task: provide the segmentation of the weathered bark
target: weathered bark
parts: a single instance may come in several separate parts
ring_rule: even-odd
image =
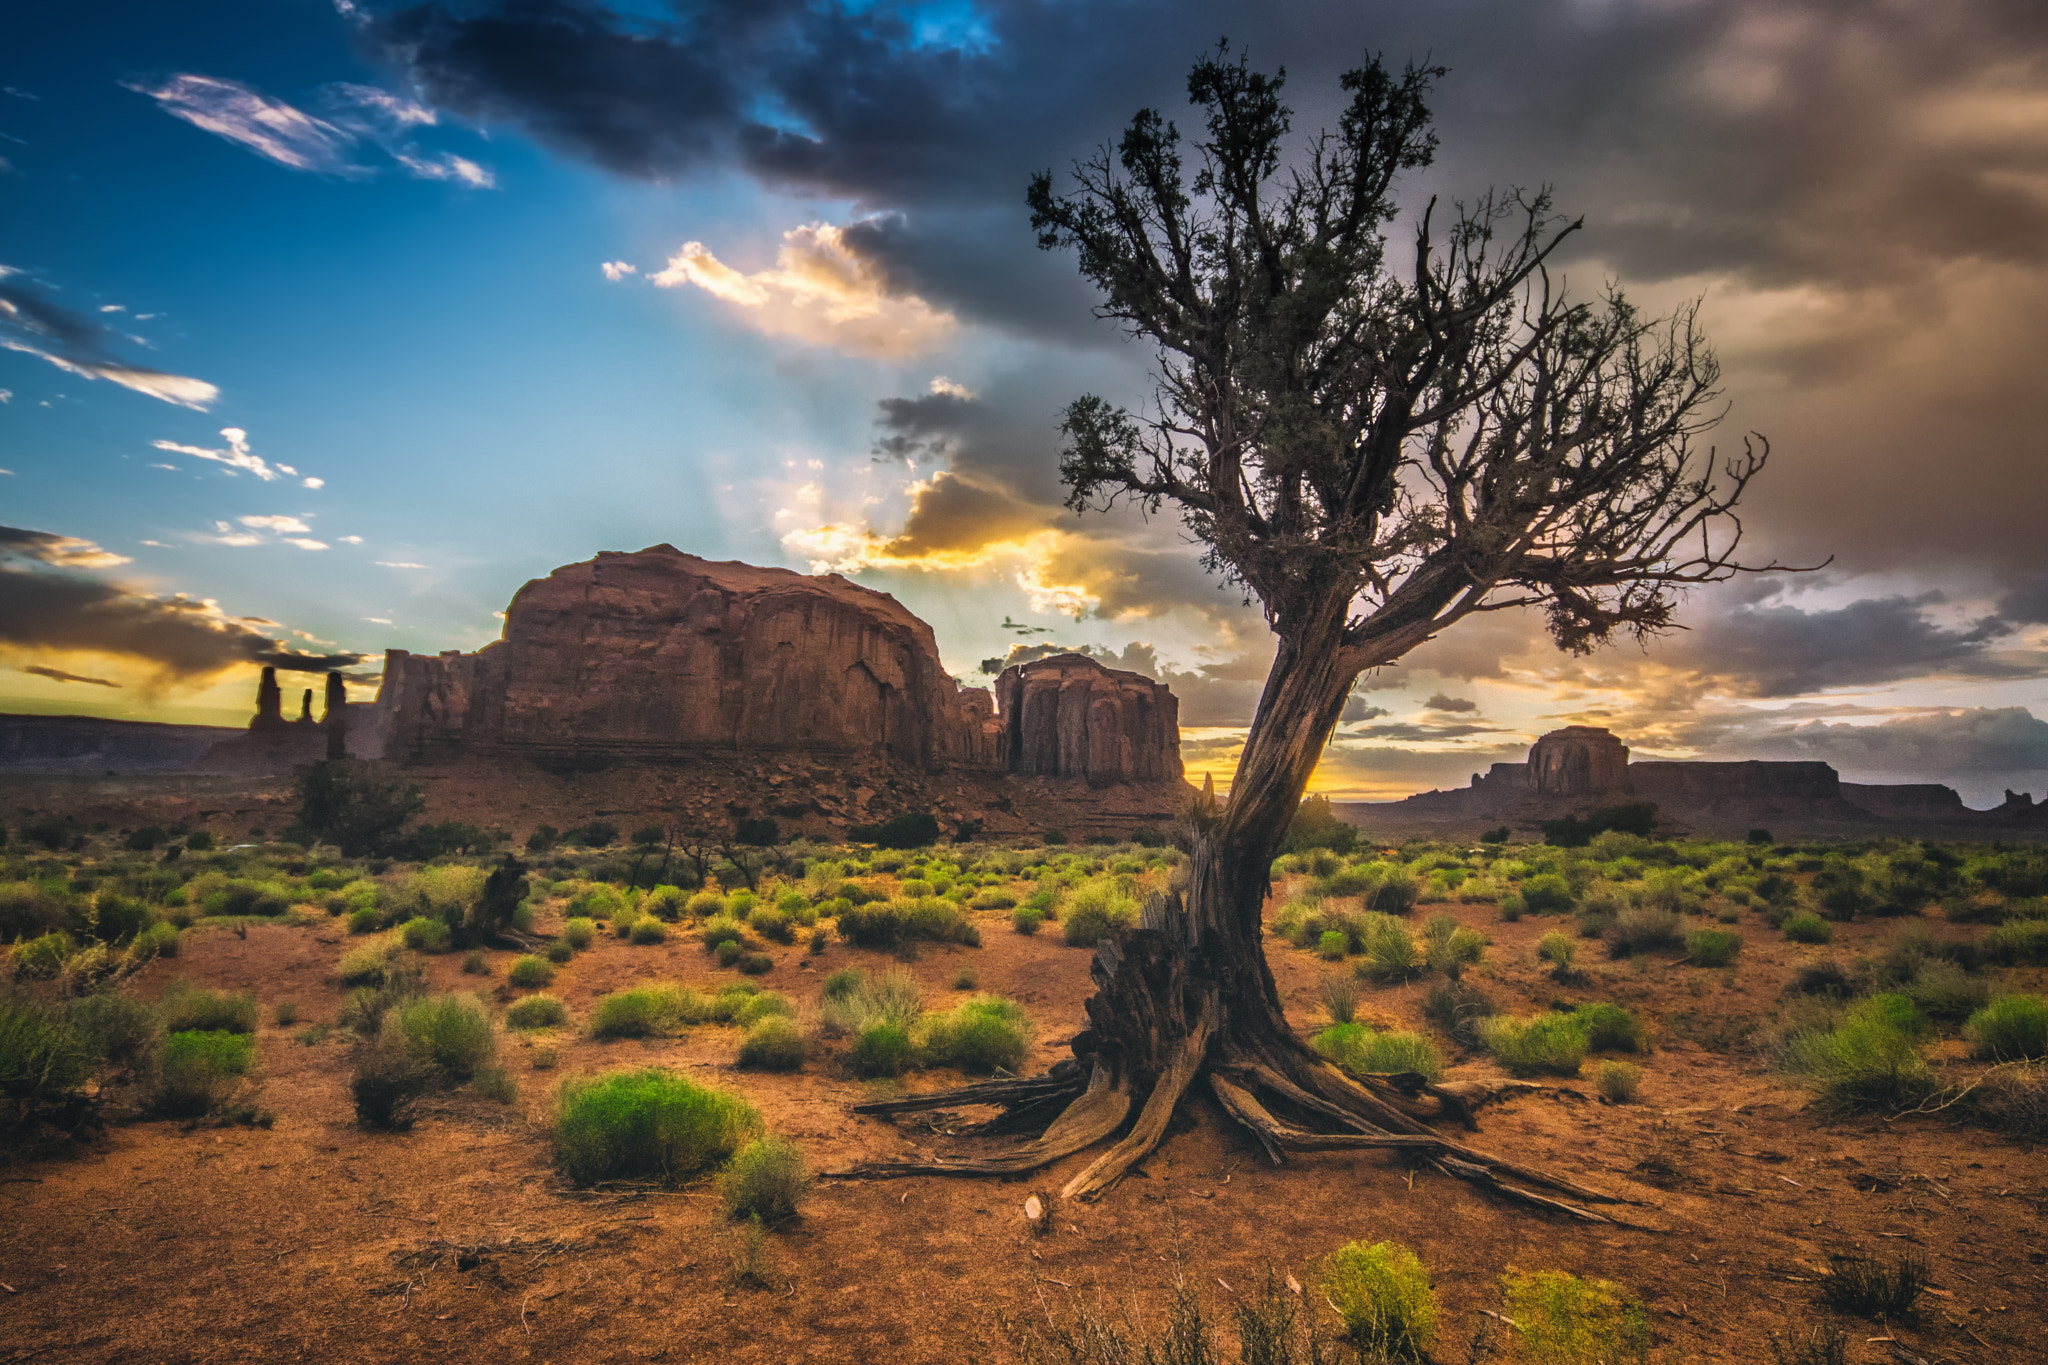
[[[1414,1076],[1362,1077],[1347,1074],[1308,1048],[1289,1028],[1263,948],[1262,912],[1274,854],[1354,682],[1361,651],[1345,642],[1350,586],[1330,583],[1311,595],[1287,625],[1226,806],[1193,811],[1183,889],[1150,898],[1138,929],[1099,945],[1090,971],[1095,992],[1086,1003],[1088,1026],[1071,1042],[1075,1057],[1040,1079],[1000,1081],[856,1107],[856,1112],[897,1113],[962,1105],[1000,1105],[1006,1113],[976,1131],[999,1133],[1060,1111],[1038,1140],[994,1158],[871,1163],[835,1174],[850,1176],[1015,1174],[1042,1167],[1122,1131],[1122,1136],[1062,1189],[1063,1196],[1090,1199],[1105,1193],[1160,1143],[1175,1109],[1203,1077],[1225,1111],[1246,1128],[1277,1164],[1288,1150],[1383,1148],[1415,1152],[1433,1168],[1528,1205],[1593,1221],[1610,1221],[1580,1205],[1615,1200],[1569,1181],[1471,1149],[1436,1135],[1426,1120],[1450,1118],[1473,1128],[1467,1097]],[[1533,1191],[1531,1184],[1573,1197],[1576,1204]]]

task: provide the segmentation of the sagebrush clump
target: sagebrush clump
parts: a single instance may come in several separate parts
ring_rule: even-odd
[[[694,1083],[656,1067],[564,1080],[557,1097],[553,1136],[557,1159],[570,1180],[585,1185],[608,1179],[651,1178],[671,1183],[728,1158],[761,1129],[759,1112],[736,1096]]]

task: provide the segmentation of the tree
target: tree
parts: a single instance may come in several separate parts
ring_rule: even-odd
[[[298,825],[319,839],[336,844],[347,857],[387,853],[395,844],[406,820],[425,806],[424,795],[417,785],[404,783],[377,764],[358,760],[340,759],[315,762],[302,771],[296,783],[301,802]]]
[[[1317,1056],[1288,1029],[1260,941],[1272,860],[1355,682],[1474,613],[1540,607],[1559,646],[1583,654],[1622,631],[1642,639],[1670,627],[1678,592],[1737,573],[1735,505],[1769,454],[1760,441],[1721,467],[1695,441],[1716,419],[1717,366],[1689,308],[1666,320],[1645,319],[1613,288],[1592,303],[1571,301],[1548,265],[1579,224],[1555,219],[1547,192],[1489,194],[1439,222],[1435,201],[1417,215],[1411,251],[1389,254],[1398,176],[1430,163],[1435,145],[1426,99],[1442,68],[1387,69],[1377,57],[1341,78],[1348,100],[1335,127],[1308,139],[1290,164],[1283,76],[1258,73],[1225,46],[1194,64],[1187,90],[1204,123],[1187,162],[1180,132],[1154,110],[1138,112],[1115,147],[1074,168],[1070,189],[1035,175],[1026,195],[1041,247],[1070,250],[1103,297],[1096,312],[1156,349],[1154,408],[1142,417],[1087,395],[1065,410],[1060,472],[1076,511],[1129,503],[1177,512],[1215,569],[1260,603],[1278,647],[1226,801],[1195,804],[1184,888],[1147,905],[1141,928],[1100,948],[1076,1056],[1045,1076],[864,1107],[877,1111],[1000,1102],[1012,1127],[1058,1115],[1033,1143],[990,1160],[870,1165],[868,1174],[1029,1171],[1122,1133],[1063,1193],[1087,1198],[1107,1190],[1160,1140],[1182,1096],[1202,1080],[1277,1162],[1287,1148],[1412,1148],[1445,1172],[1588,1218],[1595,1192],[1439,1138],[1424,1119],[1468,1116],[1473,1093],[1408,1078],[1354,1077]]]

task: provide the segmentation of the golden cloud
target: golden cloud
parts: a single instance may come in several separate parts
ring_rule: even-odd
[[[864,355],[901,356],[923,352],[949,337],[958,325],[952,313],[935,308],[917,295],[890,291],[881,271],[846,245],[842,228],[816,223],[786,232],[774,267],[749,274],[722,263],[701,242],[687,242],[663,269],[646,277],[660,288],[694,285],[726,303],[740,319],[761,332]]]

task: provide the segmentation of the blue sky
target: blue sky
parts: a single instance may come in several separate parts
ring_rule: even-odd
[[[1696,594],[1684,636],[1579,662],[1554,653],[1531,621],[1473,621],[1367,685],[1318,783],[1369,796],[1458,781],[1562,722],[1608,723],[1646,754],[1827,758],[1853,777],[1954,781],[1977,804],[2048,777],[2048,567],[2041,560],[2048,216],[2048,23],[2024,7],[1960,3],[1937,26],[1844,4],[1201,4],[465,4],[408,6],[245,0],[203,6],[49,5],[12,20],[0,67],[0,391],[0,555],[15,606],[0,611],[0,708],[235,722],[262,656],[315,666],[335,656],[481,646],[519,583],[596,552],[666,542],[709,557],[843,570],[897,595],[934,625],[948,664],[965,679],[1016,643],[1084,645],[1164,675],[1185,700],[1190,758],[1225,775],[1269,651],[1258,616],[1202,577],[1176,526],[1064,514],[1052,466],[1059,409],[1082,390],[1141,399],[1146,355],[1094,320],[1070,260],[1033,250],[1021,198],[1028,173],[1082,156],[1148,101],[1177,114],[1186,64],[1222,31],[1287,69],[1305,128],[1328,106],[1335,73],[1375,46],[1449,63],[1436,103],[1444,150],[1411,197],[1546,180],[1590,222],[1571,277],[1618,280],[1660,308],[1699,296],[1728,370],[1729,431],[1767,430],[1778,454],[1749,519],[1760,552],[1829,569]]]

